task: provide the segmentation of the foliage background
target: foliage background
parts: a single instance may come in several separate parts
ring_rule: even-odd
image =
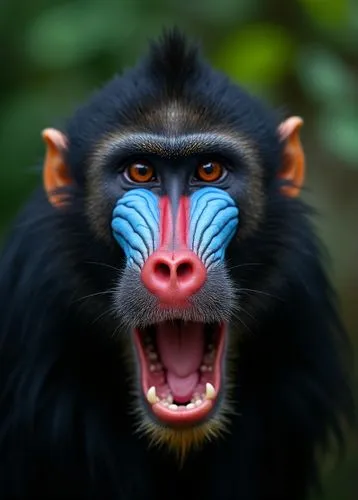
[[[344,318],[356,347],[358,342],[358,310],[356,306],[358,287],[358,6],[357,0],[205,0],[76,0],[69,2],[53,0],[0,0],[0,58],[2,70],[0,81],[0,147],[1,155],[0,178],[0,230],[2,234],[32,188],[41,181],[39,172],[33,167],[41,162],[44,150],[40,137],[41,129],[62,119],[105,80],[124,67],[131,65],[145,49],[148,39],[160,33],[163,27],[177,25],[202,42],[205,52],[214,65],[276,106],[285,105],[292,113],[304,116],[305,124],[302,134],[308,165],[307,189],[304,194],[320,212],[316,223],[332,257],[332,275],[341,297]],[[347,458],[339,466],[325,469],[325,500],[352,500],[358,497],[358,450],[356,434],[349,438]],[[354,383],[358,389],[357,374]]]

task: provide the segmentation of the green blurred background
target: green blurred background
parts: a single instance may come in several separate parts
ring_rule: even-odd
[[[40,176],[34,167],[42,160],[44,150],[40,137],[41,129],[64,118],[101,83],[123,68],[131,65],[145,49],[148,39],[157,36],[164,27],[178,26],[201,41],[206,54],[213,64],[275,106],[284,106],[305,119],[302,136],[307,156],[308,175],[305,196],[319,210],[318,229],[330,251],[332,259],[331,274],[340,294],[345,321],[356,349],[358,342],[358,309],[356,305],[358,286],[358,0],[171,0],[76,0],[69,2],[50,0],[0,0],[0,47],[1,61],[0,94],[0,146],[1,156],[0,179],[0,230],[2,235],[30,191],[40,182]],[[358,495],[358,455],[357,436],[352,433],[349,437],[347,458],[337,466],[325,468],[325,500],[356,500]],[[357,373],[353,384],[358,388]]]

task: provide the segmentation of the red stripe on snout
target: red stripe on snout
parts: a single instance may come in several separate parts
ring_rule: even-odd
[[[188,244],[189,220],[190,207],[189,198],[185,196],[180,197],[178,206],[176,212],[176,221],[173,221],[173,212],[171,202],[169,196],[163,196],[160,200],[160,245],[158,249],[175,250],[187,248]]]
[[[182,196],[179,201],[179,205],[177,213],[177,217],[175,229],[176,237],[176,248],[187,248],[188,244],[189,220],[189,213],[190,215],[189,207],[190,203],[189,202],[189,198],[185,196]]]
[[[207,274],[205,266],[196,254],[188,248],[188,243],[190,204],[188,197],[180,197],[178,205],[174,210],[175,222],[173,218],[173,210],[170,198],[166,196],[160,199],[160,244],[159,248],[150,255],[144,265],[141,274],[143,284],[159,301],[162,307],[190,307],[189,297],[198,292],[205,282]]]
[[[159,229],[160,233],[160,243],[159,247],[160,249],[164,248],[168,248],[172,240],[173,226],[173,220],[170,200],[168,196],[164,196],[160,198],[160,202],[159,206],[160,210],[160,225]]]

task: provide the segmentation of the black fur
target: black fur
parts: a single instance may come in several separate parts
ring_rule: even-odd
[[[0,264],[0,499],[86,499],[133,500],[182,499],[191,495],[206,499],[279,500],[303,500],[319,478],[315,449],[327,446],[331,434],[342,443],[342,421],[350,415],[351,401],[342,355],[347,348],[345,334],[335,307],[335,299],[321,263],[321,252],[311,224],[309,210],[302,201],[288,199],[279,194],[274,174],[279,164],[280,148],[276,135],[278,118],[210,68],[174,33],[157,46],[138,67],[110,83],[71,119],[66,130],[70,140],[68,160],[78,183],[73,204],[60,212],[50,206],[41,189],[32,199],[20,215],[2,253]],[[94,238],[83,210],[83,196],[88,158],[93,146],[102,137],[143,113],[144,108],[173,96],[208,110],[212,107],[216,120],[253,137],[265,170],[265,216],[255,234],[232,245],[228,256],[229,271],[240,286],[240,309],[233,329],[241,331],[240,354],[237,363],[235,405],[238,414],[232,418],[230,435],[189,456],[182,469],[166,450],[148,449],[146,440],[135,435],[127,375],[115,333],[117,322],[112,315],[108,290],[116,285],[121,266],[119,253]]]

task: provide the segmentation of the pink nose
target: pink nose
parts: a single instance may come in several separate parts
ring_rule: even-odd
[[[142,280],[147,289],[159,298],[162,302],[173,305],[180,304],[202,287],[206,279],[206,268],[199,258],[192,251],[184,250],[173,252],[158,250],[151,255],[147,260],[142,270],[141,275]]]

